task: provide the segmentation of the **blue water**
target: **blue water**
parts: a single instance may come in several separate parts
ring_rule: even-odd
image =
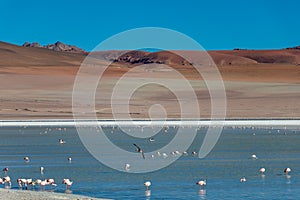
[[[251,199],[300,199],[300,129],[290,130],[264,129],[240,129],[224,128],[221,137],[212,152],[205,159],[200,159],[195,156],[183,156],[173,164],[158,171],[144,174],[133,174],[116,171],[101,164],[89,154],[82,144],[74,128],[70,128],[58,130],[56,126],[49,130],[44,127],[34,128],[0,128],[0,168],[9,167],[8,175],[13,179],[13,188],[17,188],[16,178],[30,178],[37,179],[54,178],[59,185],[53,190],[64,193],[66,187],[61,183],[63,178],[70,178],[74,183],[71,188],[73,193],[98,197],[118,199]],[[174,137],[177,129],[169,129],[168,133],[159,133],[155,138],[155,142],[151,143],[146,139],[135,139],[127,136],[119,130],[106,127],[104,129],[111,140],[117,145],[125,149],[134,151],[133,143],[137,143],[144,147],[145,151],[156,149],[161,147]],[[200,129],[194,142],[187,152],[198,151],[205,133],[205,129]],[[143,183],[147,180],[151,180],[151,197],[146,197]],[[207,177],[207,186],[202,190],[194,183]],[[287,166],[292,169],[291,175],[288,179],[283,171]],[[261,176],[258,172],[260,167],[266,167],[265,177]],[[58,143],[59,138],[63,138],[67,143],[62,146]],[[24,163],[23,156],[30,156],[30,162]],[[41,166],[45,167],[44,175],[40,174],[39,168]],[[238,180],[244,176],[248,179],[244,184]],[[250,158],[253,153],[259,158],[255,161]],[[72,157],[72,163],[67,162],[67,157]]]

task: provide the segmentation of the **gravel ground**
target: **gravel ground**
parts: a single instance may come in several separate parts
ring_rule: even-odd
[[[100,198],[96,198],[84,196],[69,194],[57,193],[51,192],[31,191],[4,189],[0,189],[0,200],[100,200]]]

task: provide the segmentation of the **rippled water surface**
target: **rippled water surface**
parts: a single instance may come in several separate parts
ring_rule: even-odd
[[[13,179],[13,188],[17,188],[16,178],[32,178],[37,179],[54,178],[59,185],[53,190],[64,193],[65,187],[61,182],[63,178],[71,178],[74,182],[71,188],[73,193],[99,197],[118,199],[300,199],[300,129],[292,129],[288,130],[248,128],[244,129],[224,128],[221,137],[212,152],[204,160],[191,155],[191,151],[198,151],[205,134],[205,129],[199,129],[196,139],[188,150],[189,156],[183,156],[173,164],[158,171],[144,174],[135,174],[120,172],[106,167],[91,156],[82,144],[74,128],[54,127],[41,127],[29,128],[19,127],[9,128],[1,127],[0,132],[0,168],[9,167],[8,175]],[[157,149],[168,143],[174,136],[177,128],[170,128],[167,132],[163,131],[154,136],[155,141],[150,143],[148,139],[136,139],[125,134],[117,128],[105,127],[104,129],[111,141],[125,150],[136,151],[132,143],[137,143],[143,148],[145,152]],[[143,183],[147,180],[151,180],[151,197],[146,197]],[[201,190],[195,182],[207,178],[207,186]],[[286,176],[282,171],[289,166],[292,170],[290,176]],[[261,176],[258,171],[262,167],[266,168],[265,176]],[[246,177],[247,182],[240,184],[240,177]],[[30,162],[26,163],[22,158],[29,155]],[[40,174],[39,168],[42,165],[45,169],[44,174]],[[259,159],[251,160],[251,154],[256,154]],[[57,142],[61,138],[67,142],[62,145]],[[72,163],[68,162],[67,157],[72,157]],[[164,159],[155,157],[147,159]],[[170,152],[165,152],[170,156]]]

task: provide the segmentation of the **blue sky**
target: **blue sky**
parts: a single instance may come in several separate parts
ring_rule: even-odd
[[[31,0],[21,1],[5,0],[0,2],[0,40],[16,44],[22,44],[26,41],[44,44],[54,43],[59,40],[65,43],[76,45],[87,50],[91,50],[100,42],[115,34],[129,29],[141,27],[163,27],[179,31],[193,38],[207,50],[240,48],[257,49],[266,49],[281,48],[300,45],[300,21],[299,15],[300,1],[294,0],[223,0],[196,0],[184,1],[176,0],[170,1],[166,0],[136,1],[93,1],[87,0],[83,1],[51,0]]]

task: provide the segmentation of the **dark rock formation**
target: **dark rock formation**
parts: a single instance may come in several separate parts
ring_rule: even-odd
[[[39,43],[35,42],[32,43],[26,42],[21,46],[28,47],[42,47]]]
[[[290,47],[286,49],[293,49],[300,50],[300,46],[295,46],[297,47]]]

